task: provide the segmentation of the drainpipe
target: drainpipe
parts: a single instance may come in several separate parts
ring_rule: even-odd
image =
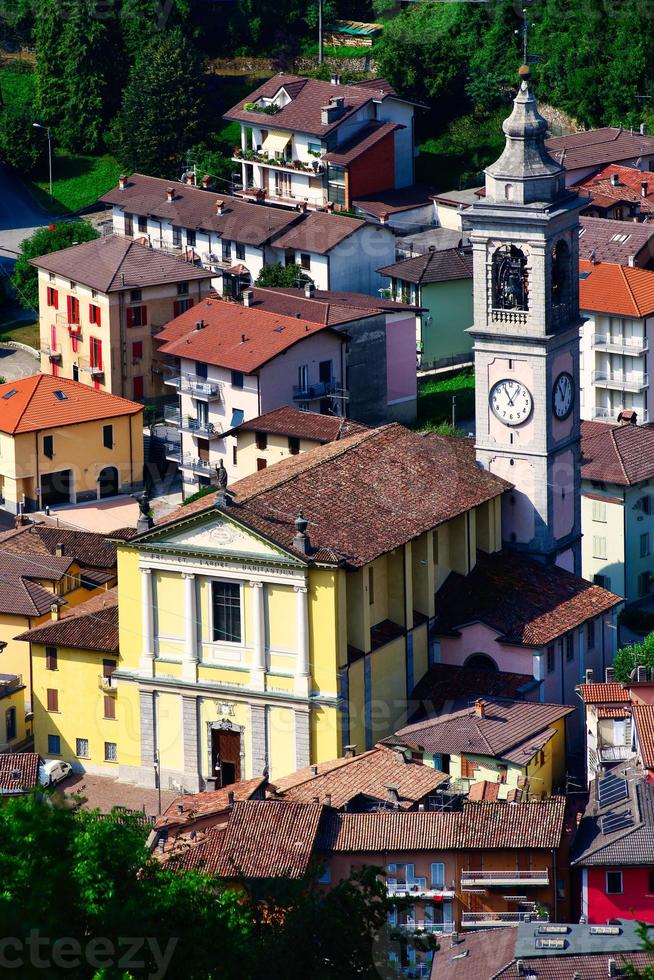
[[[121,395],[126,398],[126,378],[128,357],[127,354],[126,320],[125,293],[121,291],[119,294],[119,354]],[[154,345],[151,339],[151,353]]]
[[[557,875],[557,870],[556,849],[552,849],[553,882],[553,898],[554,922],[558,922],[558,898]]]
[[[40,478],[39,455],[39,429],[35,433],[35,448],[36,470],[36,477],[35,496],[40,504]]]
[[[132,426],[133,420],[136,416],[128,416],[129,442],[129,462],[130,484],[130,490],[133,490],[134,481],[133,462],[133,447]]]

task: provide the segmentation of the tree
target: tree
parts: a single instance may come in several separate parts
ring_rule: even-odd
[[[62,69],[66,56],[63,47],[61,5],[58,0],[40,0],[36,10],[34,36],[36,51],[36,86],[34,110],[41,123],[55,126],[65,115],[67,101],[66,86]]]
[[[617,651],[613,664],[616,679],[620,681],[628,681],[631,673],[637,666],[644,666],[654,668],[654,633],[650,633],[642,642],[626,646]]]
[[[21,253],[15,265],[11,280],[19,301],[24,308],[38,311],[38,271],[28,263],[32,258],[51,253],[78,243],[89,241],[99,237],[97,231],[88,222],[76,221],[74,222],[62,222],[38,229],[32,236],[21,243]]]
[[[255,285],[265,287],[298,287],[307,282],[312,281],[305,271],[297,264],[291,264],[284,266],[279,262],[271,265],[264,265],[261,270],[257,279]]]
[[[642,971],[637,969],[632,963],[628,962],[621,964],[621,971],[624,977],[629,978],[629,980],[654,980],[654,942],[650,936],[650,931],[654,928],[651,924],[643,923],[639,923],[637,931],[642,943],[643,950],[651,956],[652,960],[651,965],[645,966]]]
[[[158,176],[175,176],[184,162],[185,153],[198,136],[203,104],[203,60],[179,30],[168,32],[153,35],[143,49],[130,73],[112,138],[117,155],[124,167]]]
[[[34,120],[34,114],[29,105],[9,105],[0,111],[0,159],[10,167],[27,176],[32,172],[43,153],[44,145],[42,134],[40,140],[33,126]]]

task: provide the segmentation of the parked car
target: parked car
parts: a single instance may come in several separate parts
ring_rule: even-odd
[[[52,759],[48,760],[46,759],[39,768],[39,784],[43,786],[49,786],[57,784],[67,777],[72,772],[72,767],[70,763],[64,761]]]

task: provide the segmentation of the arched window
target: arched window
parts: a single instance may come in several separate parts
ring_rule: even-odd
[[[470,669],[497,672],[498,668],[494,660],[489,656],[483,653],[476,653],[467,658],[464,664],[465,667]]]
[[[551,291],[553,309],[560,310],[567,309],[569,305],[570,293],[570,251],[566,240],[560,239],[554,247],[552,254]]]
[[[506,184],[505,187],[505,199],[508,200],[512,200],[513,193],[513,189],[512,184]]]
[[[507,310],[519,310],[524,311],[528,309],[528,284],[527,261],[526,257],[520,249],[513,245],[504,245],[497,249],[493,256],[492,265],[492,301],[494,309]]]

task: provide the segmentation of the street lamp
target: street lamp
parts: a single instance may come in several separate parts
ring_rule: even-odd
[[[52,157],[51,134],[50,128],[34,121],[33,127],[45,130],[47,134],[48,144],[49,168],[49,191],[51,198],[53,194],[52,169]]]

